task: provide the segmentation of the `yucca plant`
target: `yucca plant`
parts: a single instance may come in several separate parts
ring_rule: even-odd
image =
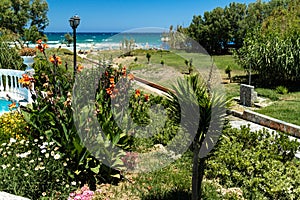
[[[191,144],[190,148],[193,150],[193,164],[192,187],[192,199],[197,200],[201,199],[201,191],[202,181],[204,174],[205,162],[208,154],[212,149],[216,143],[221,133],[220,129],[222,122],[221,120],[224,106],[224,98],[220,95],[212,93],[205,82],[200,79],[199,74],[187,76],[185,79],[179,79],[176,86],[174,86],[174,93],[169,93],[172,97],[170,101],[171,107],[179,113],[177,117],[183,129],[187,134]]]

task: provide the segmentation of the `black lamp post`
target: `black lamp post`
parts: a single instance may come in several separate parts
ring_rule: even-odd
[[[80,19],[78,15],[76,15],[74,16],[69,19],[70,25],[72,27],[73,31],[73,49],[74,53],[73,51],[74,59],[74,79],[75,77],[77,68],[76,59],[77,54],[76,51],[76,29],[80,23]]]

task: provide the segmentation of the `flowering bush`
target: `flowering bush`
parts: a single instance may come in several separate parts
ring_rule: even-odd
[[[80,189],[76,190],[76,191],[69,194],[68,200],[92,200],[94,195],[94,192],[90,190],[90,188],[86,184]]]
[[[26,135],[28,134],[29,128],[28,124],[27,124],[22,115],[18,112],[7,112],[9,113],[5,113],[0,116],[0,141],[5,141],[5,142],[11,138],[11,137],[16,138],[21,138]]]
[[[22,56],[35,56],[36,54],[36,49],[27,47],[23,47],[25,48],[20,49],[19,53],[21,57]]]
[[[65,154],[61,153],[60,148],[55,142],[47,142],[46,138],[42,136],[38,138],[27,139],[19,138],[21,139],[10,138],[9,142],[0,143],[0,176],[1,182],[0,187],[0,191],[4,191],[33,199],[38,199],[41,197],[50,197],[67,195],[70,190],[74,188],[77,183],[69,184],[73,182],[68,176],[68,172],[70,160]]]

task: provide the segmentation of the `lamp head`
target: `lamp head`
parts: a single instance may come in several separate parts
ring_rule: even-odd
[[[75,28],[76,29],[80,23],[80,19],[78,15],[76,15],[74,16],[69,19],[70,25],[73,29]]]

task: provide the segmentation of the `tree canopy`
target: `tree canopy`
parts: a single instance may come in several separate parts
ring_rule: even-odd
[[[198,42],[211,54],[224,54],[229,53],[229,49],[232,48],[238,49],[242,47],[244,39],[248,31],[257,27],[261,27],[265,19],[277,8],[287,8],[288,3],[292,0],[272,0],[265,3],[259,0],[254,3],[247,4],[235,3],[231,3],[224,8],[218,7],[210,11],[205,12],[203,16],[199,15],[194,16],[190,25],[184,29],[181,28],[180,31],[188,35]]]
[[[43,32],[46,27],[49,23],[49,21],[47,17],[48,7],[46,0],[1,0],[0,5],[0,28],[9,30],[14,33],[19,35],[27,41],[31,41],[37,38],[37,34],[43,37]]]
[[[300,8],[299,6],[300,0],[294,0],[287,5],[289,6],[279,7],[273,10],[267,18],[262,22],[262,26],[247,34],[245,38],[243,47],[238,50],[237,53],[238,62],[247,70],[250,68],[260,74],[263,79],[265,84],[283,84],[288,81],[296,81],[300,80],[300,28],[299,24],[300,20]]]

